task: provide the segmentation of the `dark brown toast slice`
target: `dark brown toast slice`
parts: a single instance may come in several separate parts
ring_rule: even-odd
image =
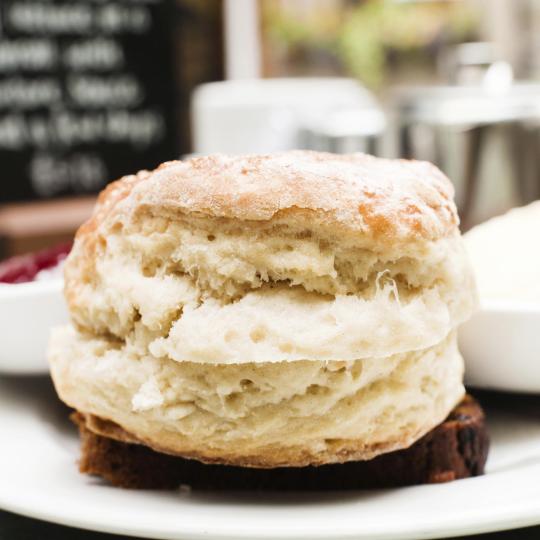
[[[173,489],[185,484],[195,489],[234,490],[334,490],[390,487],[444,482],[483,474],[489,446],[483,410],[472,397],[466,396],[445,421],[407,449],[384,454],[369,461],[360,461],[314,467],[258,469],[220,465],[210,465],[191,460],[160,453],[142,445],[122,442],[95,434],[87,428],[84,416],[76,413],[72,417],[79,426],[81,442],[80,472],[99,476],[115,486],[127,488],[152,489]]]

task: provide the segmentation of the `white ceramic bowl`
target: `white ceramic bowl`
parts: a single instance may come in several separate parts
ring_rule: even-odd
[[[480,310],[459,330],[459,345],[466,362],[466,383],[471,386],[482,388],[515,392],[540,393],[540,305],[505,301],[484,301]]]
[[[49,334],[51,328],[68,320],[68,316],[63,297],[63,279],[53,279],[12,285],[0,284],[0,373],[25,374],[40,374],[48,372],[48,365],[46,359],[46,350]]]

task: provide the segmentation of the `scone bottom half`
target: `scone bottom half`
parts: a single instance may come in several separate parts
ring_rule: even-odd
[[[305,491],[382,488],[447,482],[482,475],[488,455],[489,443],[483,410],[475,399],[467,395],[444,422],[406,449],[385,454],[368,461],[360,461],[315,467],[260,469],[206,464],[157,452],[143,445],[129,443],[94,433],[88,427],[90,418],[80,413],[74,413],[71,418],[78,426],[81,439],[81,456],[78,467],[82,473],[100,477],[107,482],[117,487],[137,489],[175,489],[184,485],[197,490],[223,490],[232,491],[255,490],[284,490]],[[119,429],[116,425],[109,429]]]
[[[273,155],[210,156],[166,164],[119,180],[101,194],[93,216],[79,231],[65,266],[65,292],[72,323],[53,332],[48,353],[54,384],[61,399],[75,410],[83,444],[81,470],[103,476],[118,485],[147,486],[149,469],[156,470],[156,487],[165,487],[160,471],[174,483],[189,483],[193,466],[227,477],[227,471],[252,471],[257,478],[266,478],[266,470],[293,472],[354,469],[356,478],[375,475],[374,485],[393,485],[376,467],[391,471],[397,485],[448,480],[481,473],[487,448],[481,408],[463,396],[463,361],[457,349],[456,328],[469,317],[476,305],[475,285],[459,231],[452,185],[438,169],[424,162],[379,159],[360,154],[344,156],[310,152],[287,152]],[[460,423],[446,430],[452,410],[458,405],[476,411],[478,438],[459,447]],[[393,465],[395,459],[410,475]],[[115,476],[111,470],[128,471]]]

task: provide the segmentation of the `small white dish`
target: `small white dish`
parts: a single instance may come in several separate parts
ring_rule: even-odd
[[[466,363],[466,383],[471,386],[481,388],[515,392],[540,393],[540,305],[503,300],[499,301],[482,301],[480,310],[466,323],[459,329],[459,344]]]
[[[538,417],[540,398],[529,396],[493,396],[484,398],[491,440],[491,451],[485,476],[443,484],[386,490],[315,493],[243,493],[135,491],[112,488],[77,471],[78,443],[76,429],[67,419],[69,411],[59,403],[48,379],[0,377],[0,424],[2,428],[2,443],[0,447],[0,508],[32,517],[81,528],[147,538],[186,540],[278,540],[386,540],[452,537],[540,524],[540,423]]]
[[[46,359],[46,350],[49,334],[51,328],[68,320],[68,316],[62,291],[63,287],[63,279],[47,280],[16,284],[0,284],[0,333],[1,337],[0,354],[0,373],[21,374],[43,374],[48,372],[48,365]]]

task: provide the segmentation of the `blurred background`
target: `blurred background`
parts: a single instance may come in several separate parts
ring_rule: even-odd
[[[69,240],[77,226],[89,215],[97,193],[112,179],[183,156],[213,152],[268,152],[296,148],[344,152],[361,151],[383,156],[428,159],[443,169],[455,183],[463,229],[540,196],[540,0],[0,0],[0,259]]]

